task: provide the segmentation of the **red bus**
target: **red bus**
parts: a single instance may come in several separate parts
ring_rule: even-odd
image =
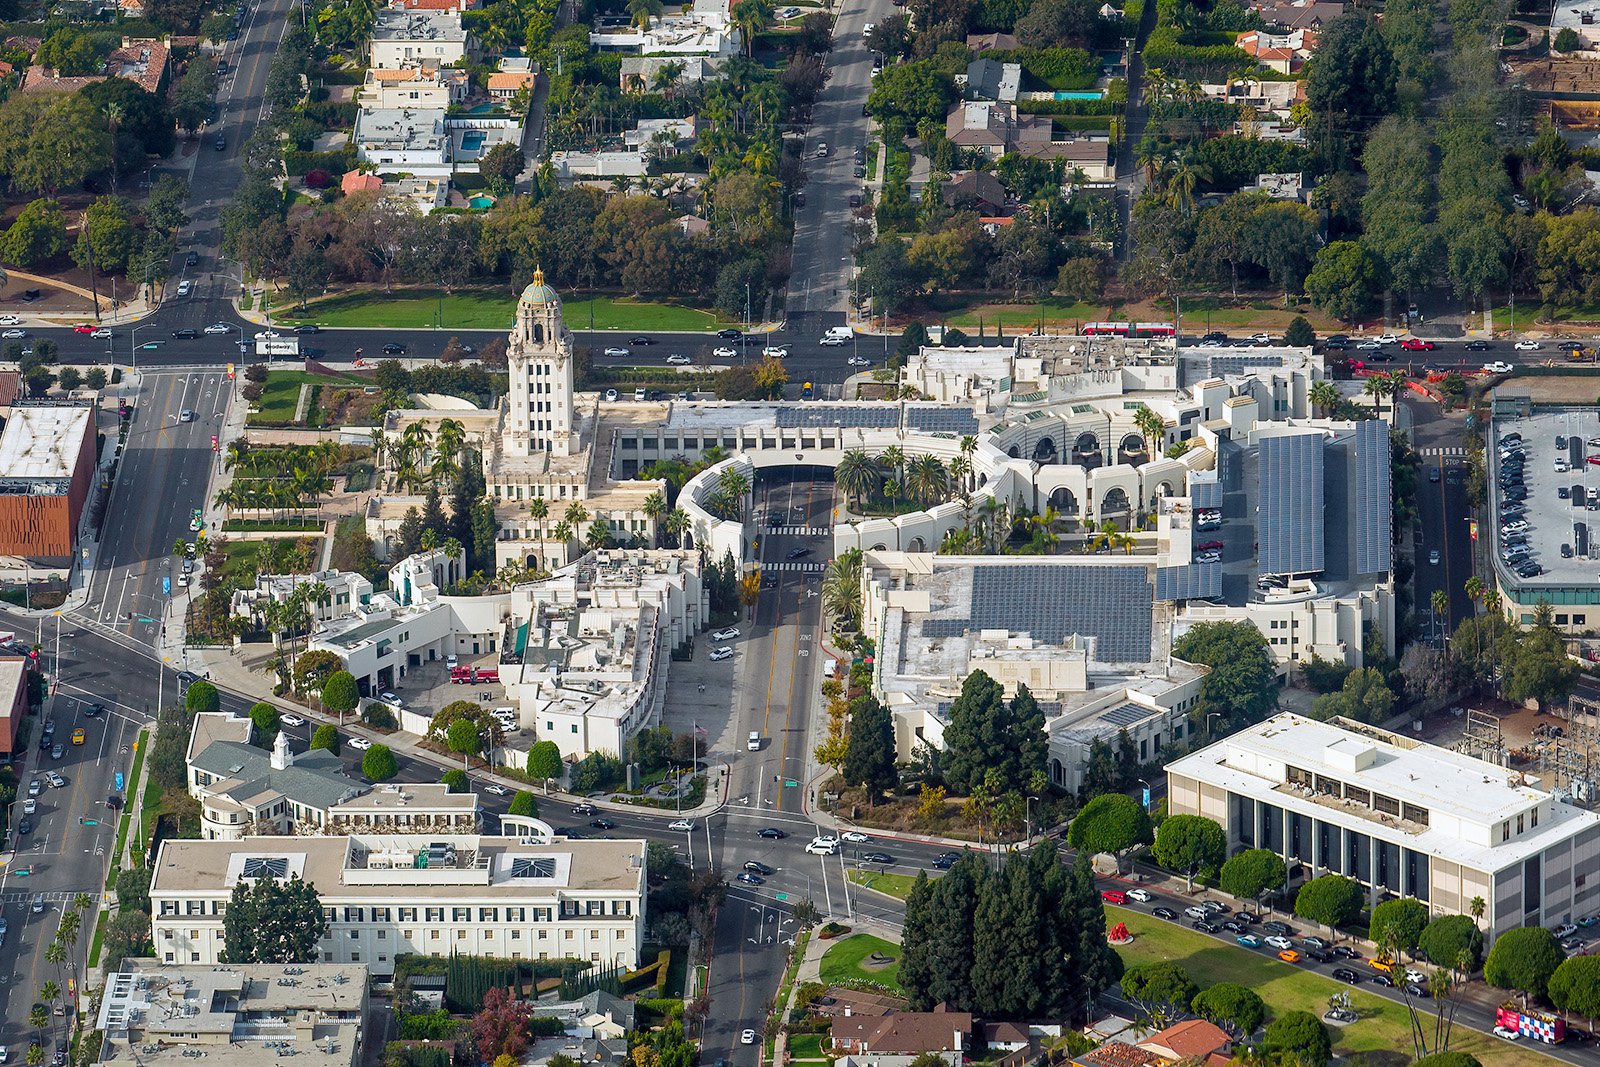
[[[1171,323],[1143,322],[1089,322],[1082,327],[1082,334],[1086,336],[1114,336],[1144,338],[1173,338],[1177,336],[1176,326]]]

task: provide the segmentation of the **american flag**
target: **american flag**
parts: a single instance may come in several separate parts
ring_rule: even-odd
[[[693,726],[693,732],[698,735],[708,736],[708,733],[706,729],[699,726],[697,722]]]

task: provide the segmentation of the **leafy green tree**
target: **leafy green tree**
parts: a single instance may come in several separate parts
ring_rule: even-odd
[[[1196,995],[1191,1001],[1191,1010],[1197,1015],[1229,1030],[1238,1038],[1248,1037],[1259,1028],[1265,1017],[1265,1005],[1260,996],[1250,989],[1234,983],[1223,982],[1209,987]]]
[[[1545,997],[1551,976],[1565,959],[1565,954],[1552,932],[1540,927],[1521,927],[1502,933],[1492,945],[1483,969],[1484,980],[1490,985],[1516,992],[1525,1004],[1529,997]]]
[[[150,942],[151,923],[148,912],[122,906],[110,919],[106,927],[103,958],[109,961],[119,961],[129,958],[154,956],[154,949]]]
[[[255,743],[262,748],[271,749],[281,726],[281,716],[279,710],[272,704],[265,702],[258,702],[250,708],[249,715],[256,733]]]
[[[149,887],[151,879],[151,871],[149,867],[140,866],[126,868],[119,871],[115,886],[118,906],[122,908],[131,908],[140,910],[148,914],[151,909],[149,897]]]
[[[894,787],[899,782],[895,764],[896,753],[894,727],[890,713],[875,697],[864,695],[851,702],[847,753],[842,769],[845,782],[865,787],[869,803],[874,803],[879,794]]]
[[[559,747],[552,741],[546,740],[536,742],[529,751],[526,770],[530,777],[547,781],[563,776],[563,763]]]
[[[1323,28],[1316,62],[1308,72],[1305,91],[1308,117],[1308,140],[1330,164],[1339,162],[1346,152],[1345,137],[1356,138],[1391,110],[1394,98],[1393,57],[1376,24],[1363,13],[1350,13],[1329,21]]]
[[[376,744],[366,750],[362,758],[362,772],[365,777],[374,782],[382,782],[393,778],[398,770],[397,761],[391,749],[387,745]]]
[[[1314,264],[1304,283],[1305,293],[1318,308],[1345,323],[1355,322],[1368,313],[1375,297],[1383,288],[1382,267],[1362,245],[1355,241],[1334,241],[1325,246],[1317,253]]]
[[[1016,696],[1008,703],[999,684],[982,671],[974,671],[965,679],[961,693],[952,704],[949,724],[945,730],[942,768],[946,784],[957,794],[968,795],[981,784],[993,794],[1031,789],[1036,776],[1044,772],[1047,752],[1043,713],[1025,686],[1019,686]]]
[[[1294,912],[1297,916],[1333,929],[1349,924],[1359,917],[1364,900],[1364,893],[1359,882],[1341,875],[1327,874],[1313,879],[1301,886],[1295,900]]]
[[[441,784],[447,785],[449,793],[464,793],[470,790],[470,782],[468,776],[464,770],[458,768],[454,768],[444,772],[440,780]]]
[[[1202,685],[1200,706],[1195,711],[1196,722],[1205,721],[1206,713],[1220,714],[1219,732],[1227,732],[1262,721],[1276,707],[1276,669],[1266,640],[1251,622],[1204,622],[1188,629],[1173,647],[1173,654],[1183,660],[1204,665],[1210,669]]]
[[[1283,1014],[1268,1025],[1264,1035],[1264,1046],[1267,1051],[1283,1058],[1280,1062],[1294,1063],[1301,1067],[1324,1067],[1331,1058],[1332,1048],[1331,1039],[1325,1026],[1315,1015],[1304,1011],[1291,1011]]]
[[[1427,906],[1413,898],[1403,897],[1383,901],[1372,908],[1369,924],[1369,935],[1371,940],[1381,945],[1392,944],[1402,952],[1412,956],[1417,952],[1423,932],[1428,924],[1429,918]]]
[[[483,737],[477,721],[461,718],[454,721],[449,725],[446,736],[448,746],[452,751],[462,755],[464,769],[468,759],[479,752],[483,746]]]
[[[538,801],[532,792],[525,790],[518,790],[513,796],[508,809],[508,814],[517,816],[538,817]]]
[[[1520,702],[1529,699],[1537,701],[1541,713],[1550,703],[1562,700],[1571,693],[1578,675],[1577,665],[1570,660],[1563,640],[1553,627],[1551,607],[1542,601],[1535,610],[1533,626],[1524,632],[1508,631],[1502,642],[1505,647],[1500,656],[1506,673],[1502,689],[1507,699]]]
[[[525,158],[518,146],[510,142],[501,142],[492,147],[479,161],[480,172],[496,195],[505,195],[510,192],[525,163]]]
[[[1300,347],[1309,347],[1314,345],[1316,340],[1315,332],[1308,321],[1302,316],[1297,315],[1291,321],[1285,331],[1284,343],[1289,346]]]
[[[1418,939],[1418,952],[1436,966],[1455,969],[1468,973],[1475,971],[1482,960],[1483,934],[1476,921],[1465,915],[1441,915],[1428,922]]]
[[[1117,855],[1137,845],[1150,843],[1152,838],[1149,818],[1140,804],[1129,797],[1121,794],[1106,794],[1094,798],[1087,803],[1069,825],[1067,839],[1072,848],[1088,853],[1108,853]]]
[[[1589,1019],[1592,1030],[1596,1018],[1600,1016],[1600,956],[1576,956],[1564,960],[1552,973],[1547,983],[1547,993],[1553,1005],[1560,1010]]]
[[[83,213],[77,242],[73,252],[74,262],[86,267],[92,264],[95,269],[107,273],[124,273],[137,247],[138,237],[128,202],[117,196],[102,196],[93,201]]]
[[[207,681],[198,680],[190,683],[185,693],[184,701],[186,710],[191,713],[220,711],[220,694],[214,685]]]
[[[1150,1014],[1157,1008],[1164,1008],[1168,1014],[1185,1012],[1200,992],[1199,988],[1181,965],[1171,961],[1157,961],[1128,969],[1121,977],[1120,986],[1123,996],[1144,1008],[1146,1014]]]
[[[890,65],[879,74],[867,102],[867,110],[880,120],[893,116],[902,117],[913,127],[919,120],[943,121],[950,104],[956,99],[956,88],[951,77],[930,60]]]
[[[318,943],[328,935],[328,923],[314,887],[295,874],[283,882],[266,875],[254,878],[242,878],[236,883],[224,917],[224,963],[306,964],[319,961]]]
[[[340,739],[337,729],[331,724],[322,724],[313,732],[310,742],[310,749],[323,749],[337,754],[340,747]]]
[[[321,700],[325,709],[340,716],[341,722],[344,715],[354,710],[360,702],[359,688],[355,678],[346,670],[335,670],[328,676],[321,689]]]
[[[1168,817],[1157,827],[1152,854],[1156,861],[1171,870],[1184,872],[1187,891],[1192,892],[1192,880],[1196,873],[1212,878],[1226,859],[1227,840],[1225,831],[1213,820],[1200,816],[1180,814]]]
[[[1224,892],[1237,898],[1255,900],[1267,891],[1284,887],[1287,873],[1281,856],[1269,849],[1248,849],[1230,858],[1222,865],[1219,877],[1219,885]]]
[[[1572,53],[1580,50],[1582,46],[1581,40],[1576,30],[1571,27],[1564,27],[1556,33],[1551,46],[1555,51],[1565,53]]]
[[[0,241],[0,255],[8,262],[27,268],[47,262],[59,256],[67,248],[67,227],[59,202],[49,199],[35,199],[25,206]]]
[[[1385,722],[1392,716],[1397,698],[1388,685],[1382,672],[1374,668],[1365,667],[1353,670],[1347,674],[1339,691],[1318,696],[1313,701],[1310,714],[1313,718],[1324,721],[1340,716],[1360,722],[1374,724]]]

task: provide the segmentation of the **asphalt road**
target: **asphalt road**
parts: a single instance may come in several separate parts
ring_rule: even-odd
[[[1466,581],[1475,571],[1469,521],[1472,515],[1466,493],[1468,470],[1463,441],[1464,421],[1460,414],[1443,415],[1435,404],[1419,401],[1405,404],[1412,420],[1411,439],[1421,461],[1417,494],[1419,521],[1414,533],[1416,609],[1422,634],[1438,640],[1446,640],[1456,627],[1473,612],[1464,590]],[[1443,590],[1451,601],[1446,617],[1438,617],[1431,607],[1434,591]]]

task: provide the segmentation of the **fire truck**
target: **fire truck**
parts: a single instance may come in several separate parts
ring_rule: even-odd
[[[1508,1002],[1497,1009],[1496,1026],[1516,1033],[1523,1037],[1552,1044],[1561,1043],[1565,1037],[1565,1024],[1562,1018],[1553,1014],[1534,1010],[1523,1010],[1513,1003]]]

